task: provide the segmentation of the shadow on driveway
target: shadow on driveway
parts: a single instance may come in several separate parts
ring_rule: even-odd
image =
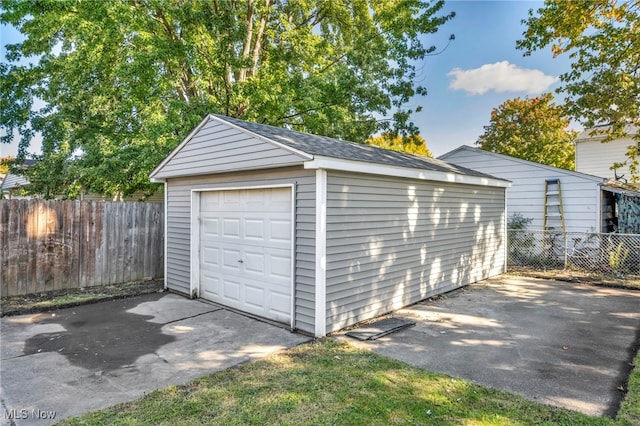
[[[633,357],[640,341],[640,292],[527,278],[498,277],[475,284],[433,301],[426,301],[398,311],[394,315],[416,319],[416,326],[374,341],[361,342],[344,337],[350,343],[428,370],[466,379],[482,385],[514,392],[535,401],[577,410],[592,415],[614,416],[622,399]]]
[[[64,309],[50,313],[1,318],[1,334],[2,342],[0,372],[2,405],[0,414],[1,424],[49,424],[64,418],[131,400],[153,390],[175,384],[182,384],[199,377],[303,343],[310,338],[292,333],[285,329],[232,312],[218,306],[166,293],[155,294]],[[54,413],[54,418],[42,419],[43,414]]]

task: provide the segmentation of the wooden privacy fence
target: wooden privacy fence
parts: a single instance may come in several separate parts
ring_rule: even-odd
[[[159,203],[23,200],[0,200],[0,293],[2,297],[63,289],[122,283],[164,277],[164,220],[163,205]]]

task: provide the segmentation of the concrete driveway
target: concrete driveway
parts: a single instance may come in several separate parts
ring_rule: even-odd
[[[2,403],[0,417],[1,424],[50,424],[61,419],[137,398],[153,390],[175,384],[181,384],[202,376],[303,343],[310,339],[282,328],[235,313],[215,305],[164,293],[88,305],[48,313],[1,318],[1,348],[0,379]]]
[[[640,292],[550,281],[504,276],[473,285],[435,301],[427,301],[396,312],[394,316],[408,317],[418,321],[416,326],[373,341],[360,342],[352,338],[342,337],[350,343],[428,370],[466,379],[485,386],[506,390],[536,401],[577,410],[592,415],[615,415],[623,393],[617,388],[626,384],[634,351],[640,341]]]

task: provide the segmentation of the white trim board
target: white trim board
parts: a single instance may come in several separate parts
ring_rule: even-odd
[[[168,183],[164,182],[163,186],[164,198],[164,204],[163,208],[164,212],[164,248],[164,257],[163,261],[164,265],[163,267],[164,271],[164,277],[163,281],[164,289],[168,291],[168,261],[167,263],[168,255],[168,237],[167,239],[168,231]]]
[[[304,163],[304,169],[323,169],[389,176],[431,181],[475,185],[499,187],[506,188],[512,186],[509,181],[494,178],[464,175],[453,172],[446,172],[380,164],[341,159],[331,157],[315,156],[313,160],[308,161]]]
[[[316,169],[316,200],[315,205],[316,215],[315,238],[315,310],[314,333],[317,338],[326,335],[326,242],[326,220],[327,198],[327,171],[322,169]]]

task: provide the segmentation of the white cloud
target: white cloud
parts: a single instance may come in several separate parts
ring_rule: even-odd
[[[492,64],[485,64],[478,68],[466,70],[455,68],[446,75],[453,78],[448,88],[456,90],[462,90],[474,95],[481,95],[492,90],[499,93],[508,92],[523,92],[529,95],[542,93],[550,87],[559,78],[546,75],[541,70],[521,68],[507,61],[503,61]]]

